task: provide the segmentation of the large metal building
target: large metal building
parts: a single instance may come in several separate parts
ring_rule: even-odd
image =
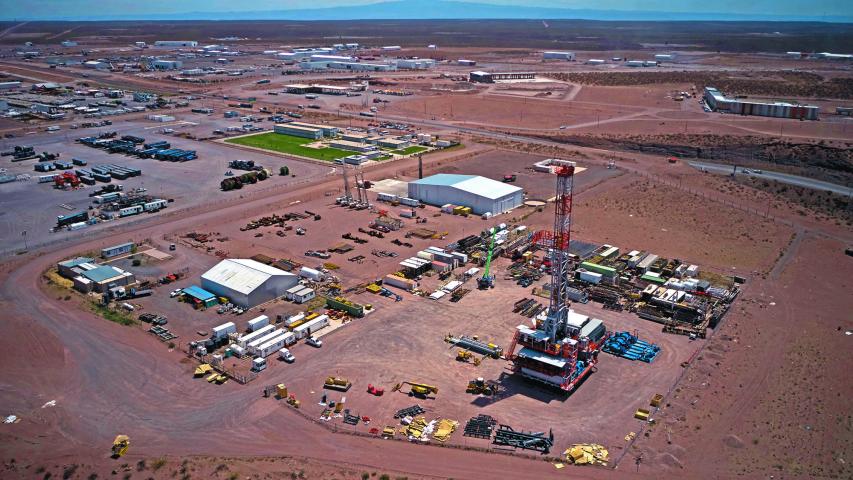
[[[202,288],[219,296],[226,297],[234,304],[246,308],[250,308],[282,296],[299,282],[299,277],[293,274],[250,259],[227,259],[220,262],[201,276],[201,284]]]
[[[518,187],[483,177],[471,175],[439,174],[408,183],[408,193],[410,198],[417,199],[425,203],[440,206],[447,204],[470,207],[475,214],[482,214],[488,212],[495,214],[506,212],[523,204],[523,190]]]

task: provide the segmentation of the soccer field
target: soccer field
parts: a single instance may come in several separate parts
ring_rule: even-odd
[[[356,153],[338,149],[326,147],[324,148],[315,148],[304,146],[316,140],[271,132],[259,134],[239,137],[225,140],[229,143],[237,144],[309,158],[319,160],[332,162],[337,159],[352,155]]]

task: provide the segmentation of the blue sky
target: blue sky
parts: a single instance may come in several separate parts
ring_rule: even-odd
[[[177,14],[192,12],[256,11],[330,7],[376,3],[377,0],[142,0],[0,0],[0,19],[82,17],[89,11],[101,16],[116,15]],[[764,14],[786,16],[832,16],[853,17],[853,0],[679,0],[494,0],[461,0],[480,3],[585,9],[705,13],[750,14]]]

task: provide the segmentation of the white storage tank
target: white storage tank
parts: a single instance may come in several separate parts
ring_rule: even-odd
[[[265,315],[261,315],[253,319],[248,322],[248,327],[250,332],[253,332],[265,326],[269,325],[269,317]]]
[[[299,272],[299,276],[305,278],[309,279],[313,281],[318,281],[318,282],[323,280],[323,275],[320,271],[307,267],[303,266]]]

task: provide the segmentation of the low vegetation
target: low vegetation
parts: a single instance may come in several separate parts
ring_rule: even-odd
[[[327,147],[325,148],[312,148],[304,145],[315,142],[316,140],[271,132],[239,137],[226,140],[225,142],[268,150],[324,161],[333,161],[337,159],[352,155],[353,152]]]
[[[96,302],[90,302],[90,310],[94,313],[112,322],[127,326],[133,325],[137,322],[130,313],[125,311],[108,307]]]

